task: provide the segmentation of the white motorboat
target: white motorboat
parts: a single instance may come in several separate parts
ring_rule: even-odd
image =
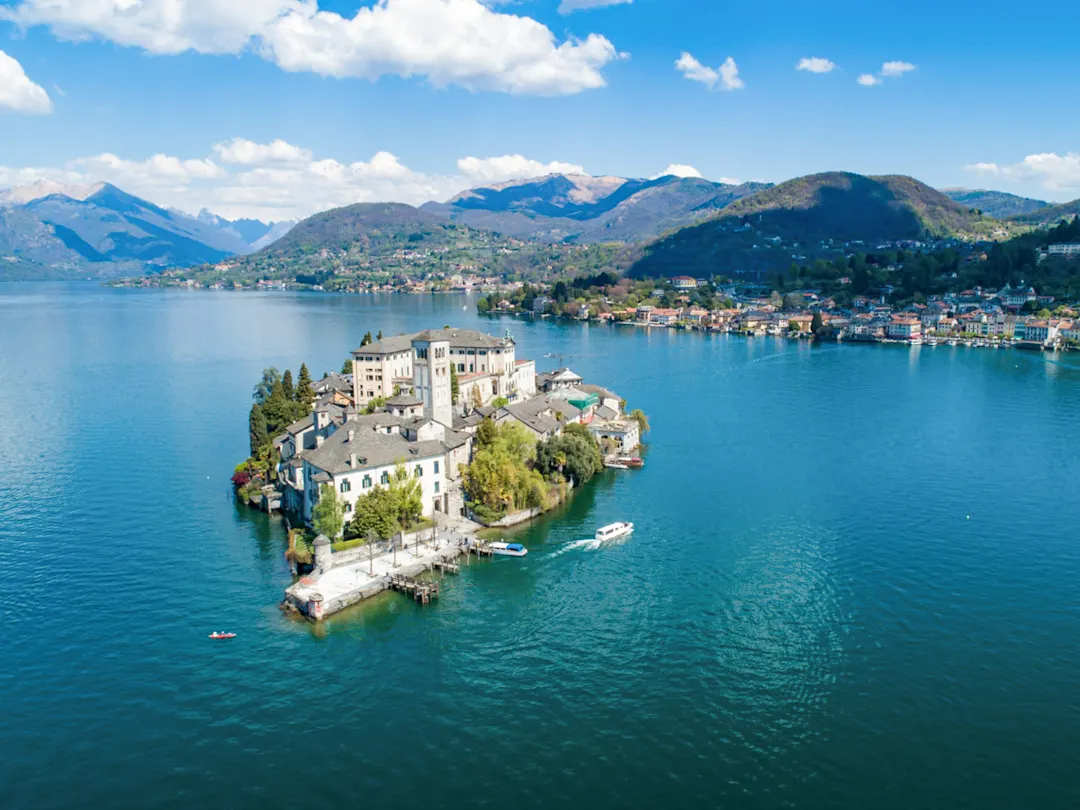
[[[628,465],[620,462],[606,461],[603,466],[608,469],[625,470],[629,469]]]
[[[633,532],[634,527],[633,523],[627,522],[617,522],[603,527],[597,530],[595,535],[595,539],[601,542],[625,536]]]
[[[523,557],[527,555],[528,551],[522,544],[518,543],[493,542],[489,544],[493,554],[506,556]]]

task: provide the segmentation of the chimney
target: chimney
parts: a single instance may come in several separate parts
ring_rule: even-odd
[[[356,469],[357,465],[357,457],[356,453],[351,453],[349,461],[350,468]]]
[[[324,437],[321,435],[316,435],[315,440],[316,448],[321,447],[324,441]]]
[[[354,439],[355,434],[355,430],[353,429],[349,429],[347,435],[349,444],[350,443],[352,443]]]

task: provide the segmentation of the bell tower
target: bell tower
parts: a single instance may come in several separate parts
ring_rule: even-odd
[[[452,412],[450,366],[450,349],[449,342],[441,333],[426,331],[418,334],[412,341],[414,355],[413,362],[413,383],[415,396],[422,400],[424,416],[442,424],[447,427],[452,427]]]

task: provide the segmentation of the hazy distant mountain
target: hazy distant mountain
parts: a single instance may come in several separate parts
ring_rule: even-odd
[[[941,193],[960,204],[981,210],[986,215],[1001,219],[1011,216],[1030,213],[1050,205],[1044,201],[1020,196],[1000,191],[958,188],[941,189]]]
[[[764,184],[729,185],[700,179],[669,176],[648,180],[601,176],[553,174],[544,177],[510,181],[464,191],[445,203],[427,203],[421,208],[470,226],[512,236],[550,241],[613,242],[635,242],[654,237],[667,230],[698,221],[735,200],[768,187]]]
[[[296,223],[295,221],[263,222],[259,220],[244,218],[230,221],[203,208],[197,216],[198,221],[219,229],[245,244],[246,248],[236,252],[249,253],[259,250],[287,233]]]
[[[43,181],[3,192],[0,227],[0,279],[58,278],[128,274],[151,271],[171,266],[186,266],[215,261],[250,249],[240,236],[176,211],[169,211],[106,183],[74,187]]]
[[[640,276],[672,276],[694,267],[695,274],[786,271],[796,256],[809,257],[827,252],[829,245],[859,240],[871,247],[881,241],[914,240],[986,233],[1005,227],[1002,223],[980,215],[913,178],[897,175],[870,177],[841,171],[795,178],[730,204],[706,222],[679,230],[646,246],[631,272]]]

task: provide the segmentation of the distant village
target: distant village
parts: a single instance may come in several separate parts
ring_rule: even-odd
[[[725,301],[723,307],[707,308],[691,304],[691,293],[709,281],[688,276],[678,276],[668,280],[676,292],[673,302],[677,306],[663,307],[650,304],[623,306],[602,299],[599,306],[577,305],[562,316],[578,320],[661,328],[694,329],[757,336],[816,337],[861,342],[943,343],[993,347],[1012,346],[1047,350],[1080,348],[1080,308],[1038,293],[1033,287],[1022,285],[991,289],[978,287],[960,292],[929,296],[926,300],[896,307],[889,303],[894,288],[887,285],[851,299],[849,306],[839,307],[835,299],[817,289],[797,289],[781,296],[763,284],[730,282],[716,286],[716,297]],[[507,297],[497,302],[491,312],[529,317],[551,317],[556,301],[547,294],[537,294],[527,310]],[[1080,245],[1059,246],[1072,249],[1080,256]],[[509,285],[501,291],[506,293],[521,285]]]

